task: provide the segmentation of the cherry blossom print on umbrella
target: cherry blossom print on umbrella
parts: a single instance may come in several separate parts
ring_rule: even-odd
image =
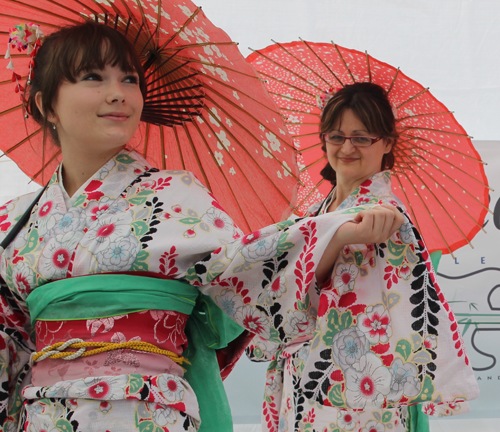
[[[203,11],[188,0],[0,0],[0,46],[8,48],[10,31],[17,25],[17,34],[29,39],[23,31],[42,33],[46,36],[62,27],[90,20],[106,24],[122,32],[135,47],[146,71],[147,91],[141,125],[130,145],[158,169],[191,170],[218,199],[222,206],[243,230],[248,232],[281,220],[293,197],[298,177],[295,158],[296,153],[282,116],[258,75],[227,35],[208,20]],[[11,57],[0,60],[0,126],[3,136],[0,149],[28,175],[39,183],[46,183],[61,158],[60,150],[49,143],[43,147],[43,132],[31,118],[26,119],[22,101],[30,68],[31,57],[25,49],[18,50],[17,45],[8,49]],[[224,229],[225,220],[214,215],[208,223],[219,229]]]
[[[296,212],[301,215],[314,203],[324,199],[331,189],[331,184],[320,176],[320,172],[326,163],[319,136],[320,106],[324,105],[329,94],[347,85],[359,82],[374,82],[385,89],[396,116],[397,127],[400,137],[395,148],[395,165],[393,169],[393,191],[406,206],[423,236],[430,251],[450,253],[469,242],[482,228],[488,209],[490,191],[482,162],[469,137],[450,111],[425,88],[395,68],[364,53],[329,43],[315,43],[302,40],[283,44],[277,43],[252,53],[247,59],[266,81],[267,88],[283,114],[299,154],[297,159],[303,186],[299,188]]]

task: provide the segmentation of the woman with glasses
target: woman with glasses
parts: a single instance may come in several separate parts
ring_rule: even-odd
[[[317,312],[315,331],[290,345],[272,344],[256,336],[246,352],[253,361],[271,361],[267,374],[263,410],[263,431],[310,431],[335,432],[342,431],[385,432],[424,431],[428,428],[417,409],[432,414],[448,415],[465,410],[460,401],[477,397],[478,389],[458,331],[451,335],[450,328],[457,329],[456,321],[437,285],[427,249],[403,205],[392,192],[390,171],[393,167],[398,138],[394,113],[384,89],[374,83],[356,83],[329,94],[321,116],[320,135],[327,164],[320,174],[334,186],[326,199],[310,208],[307,215],[316,220],[328,214],[358,213],[363,208],[377,208],[387,204],[399,208],[406,221],[388,240],[374,242],[360,236],[356,241],[346,240],[339,230],[332,240],[331,247],[320,259],[315,273],[317,298],[310,299]],[[305,269],[297,270],[297,280]]]

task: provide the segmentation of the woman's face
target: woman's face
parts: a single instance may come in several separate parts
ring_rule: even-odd
[[[81,73],[76,79],[76,83],[64,81],[60,86],[53,108],[55,114],[54,118],[47,118],[50,122],[55,123],[63,152],[72,149],[78,149],[78,151],[107,152],[117,151],[126,144],[133,137],[139,124],[143,106],[143,98],[139,84],[139,79],[136,73],[124,72],[117,66],[106,65],[103,70],[94,70]]]
[[[342,145],[335,145],[326,143],[326,154],[331,167],[335,170],[338,184],[349,184],[361,182],[375,174],[381,171],[382,158],[385,154],[390,152],[392,145],[387,143],[383,138],[368,147],[354,147],[350,140],[346,139]],[[344,136],[362,136],[375,138],[377,135],[367,130],[365,126],[358,118],[351,109],[346,109],[343,113],[340,123],[336,125],[329,133],[334,132]]]

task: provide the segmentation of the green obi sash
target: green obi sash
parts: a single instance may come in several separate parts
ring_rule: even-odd
[[[184,377],[190,384],[197,395],[202,423],[199,432],[233,432],[233,427],[229,403],[223,386],[215,351],[225,347],[245,330],[228,318],[215,304],[211,298],[200,293],[197,288],[181,281],[120,274],[101,274],[63,279],[36,288],[28,297],[27,302],[33,325],[36,320],[55,321],[94,319],[127,314],[147,310],[157,310],[174,311],[189,315],[185,331],[188,339],[188,347],[182,355],[189,360]]]

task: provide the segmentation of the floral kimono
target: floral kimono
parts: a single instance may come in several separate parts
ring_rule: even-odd
[[[316,310],[309,299],[309,286],[313,278],[316,261],[328,243],[319,239],[319,233],[324,229],[324,239],[333,234],[338,226],[352,219],[352,214],[319,217],[296,224],[285,222],[244,237],[217,202],[190,172],[182,171],[160,171],[151,167],[137,153],[125,149],[110,160],[70,198],[65,191],[57,171],[29,214],[29,219],[15,238],[0,256],[0,423],[2,430],[51,431],[145,431],[158,432],[194,430],[223,432],[233,429],[219,372],[210,375],[215,358],[214,349],[227,347],[225,365],[239,355],[227,346],[244,328],[274,343],[288,344],[313,333],[316,322]],[[30,206],[37,194],[27,194],[0,207],[0,243]],[[90,354],[91,344],[114,348]],[[149,352],[126,344],[148,344]],[[66,345],[68,360],[57,357]],[[73,344],[83,344],[81,348],[72,348]]]
[[[330,280],[320,290],[316,287],[317,296],[310,296],[309,319],[316,319],[314,332],[289,344],[276,344],[256,336],[246,350],[252,361],[271,361],[266,377],[262,422],[263,431],[382,432],[403,432],[408,429],[408,405],[419,404],[425,413],[438,416],[459,414],[469,409],[463,401],[476,398],[479,392],[454,315],[439,289],[426,246],[405,211],[406,222],[385,244],[347,245],[337,259]],[[356,213],[364,206],[384,203],[397,206],[404,211],[404,205],[392,194],[390,172],[381,172],[365,181],[331,215]],[[309,216],[323,217],[334,197],[334,190],[329,197],[309,210]],[[307,265],[298,269],[297,278],[309,277]]]

